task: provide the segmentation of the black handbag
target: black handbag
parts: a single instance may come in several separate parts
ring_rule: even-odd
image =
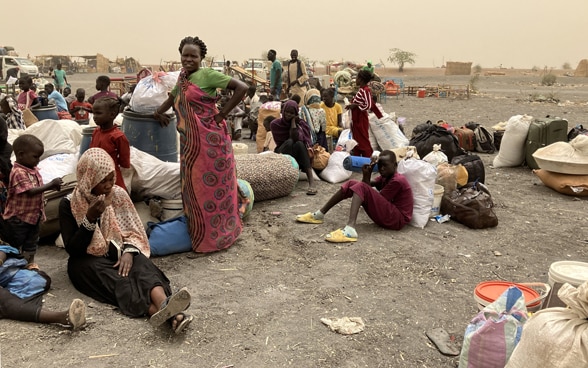
[[[466,153],[459,145],[457,138],[453,134],[442,127],[427,123],[426,125],[422,124],[416,127],[420,127],[420,132],[410,139],[409,146],[415,146],[420,157],[424,157],[429,153],[433,151],[433,144],[441,144],[441,150],[447,157],[450,162],[455,156],[462,155]]]
[[[485,168],[483,162],[479,156],[474,154],[469,154],[465,155],[460,155],[453,158],[450,162],[452,165],[456,165],[460,164],[465,167],[468,173],[468,182],[473,182],[477,181],[481,183],[485,183]]]

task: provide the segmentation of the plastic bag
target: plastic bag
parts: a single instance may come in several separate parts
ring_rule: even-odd
[[[527,319],[527,312],[523,293],[515,286],[509,288],[495,301],[487,306],[474,317],[466,329],[464,336],[464,340],[460,356],[459,368],[504,368],[520,339],[523,326]]]
[[[439,164],[448,162],[447,156],[441,151],[441,145],[439,144],[434,144],[433,147],[433,151],[432,151],[423,158],[423,160],[435,166],[438,166]]]
[[[138,82],[132,95],[130,102],[130,106],[132,111],[143,114],[153,114],[168,97],[168,93],[173,89],[177,82],[179,72],[171,72],[169,73],[159,72],[152,75],[146,76]]]
[[[397,173],[404,175],[409,183],[412,190],[414,201],[412,218],[410,225],[420,228],[424,228],[429,221],[433,204],[435,183],[437,176],[436,167],[425,161],[409,157],[398,163]]]

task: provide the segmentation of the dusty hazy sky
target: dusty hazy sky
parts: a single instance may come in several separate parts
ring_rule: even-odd
[[[302,56],[318,61],[343,60],[385,62],[393,47],[416,53],[416,67],[437,67],[448,61],[470,61],[483,67],[561,67],[566,61],[574,68],[581,59],[588,57],[583,38],[588,34],[588,0],[504,0],[482,1],[458,0],[426,0],[414,1],[376,0],[367,1],[335,0],[262,1],[230,0],[221,1],[179,0],[169,2],[149,0],[101,0],[96,2],[67,0],[53,0],[36,5],[27,23],[19,11],[13,15],[3,14],[1,44],[15,47],[21,56],[51,54],[79,56],[100,53],[111,59],[118,57],[133,57],[145,64],[158,64],[163,60],[179,60],[178,43],[185,36],[199,36],[208,45],[208,57],[241,61],[248,58],[258,58],[270,48],[276,49],[279,57],[285,57],[295,47]]]

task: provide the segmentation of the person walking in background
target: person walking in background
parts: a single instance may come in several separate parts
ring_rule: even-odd
[[[273,98],[278,101],[280,100],[282,87],[282,66],[280,61],[276,60],[277,53],[274,49],[269,49],[267,56],[268,60],[272,62],[270,70],[270,92]]]
[[[109,90],[110,84],[110,79],[107,75],[102,75],[97,77],[96,81],[96,85],[95,89],[99,91],[88,99],[88,103],[92,104],[98,99],[104,97],[109,97],[118,99],[119,96],[115,93]]]
[[[74,117],[75,121],[81,124],[88,124],[89,120],[89,115],[92,111],[92,105],[85,101],[85,90],[82,88],[77,88],[75,98],[77,99],[70,103],[69,108],[70,112]]]
[[[291,59],[289,62],[287,70],[286,77],[287,92],[290,98],[294,95],[298,95],[302,100],[307,90],[308,83],[307,82],[309,78],[307,72],[305,64],[303,61],[298,59],[298,51],[294,49],[290,52]]]
[[[60,63],[61,64],[57,64],[56,68],[53,72],[55,83],[55,87],[56,89],[60,94],[63,93],[63,89],[66,85],[68,83],[67,80],[66,73],[62,68],[62,64]]]
[[[357,141],[357,145],[353,150],[353,154],[356,156],[371,157],[373,150],[369,138],[369,117],[368,112],[373,111],[379,119],[383,116],[374,103],[370,89],[367,84],[372,80],[373,74],[366,70],[360,70],[356,78],[356,83],[359,89],[353,98],[352,102],[344,108],[351,110],[352,120],[351,130],[353,139]]]
[[[196,252],[212,252],[230,247],[237,239],[243,230],[239,212],[239,187],[237,182],[235,162],[231,140],[226,121],[228,114],[241,102],[247,91],[247,85],[241,81],[209,68],[201,68],[201,61],[206,57],[207,45],[197,37],[186,37],[180,41],[179,50],[181,57],[182,68],[176,86],[171,92],[169,96],[155,112],[154,116],[164,126],[169,125],[169,117],[163,114],[174,105],[178,119],[177,129],[180,134],[180,159],[182,167],[182,198],[192,244],[192,249]],[[216,104],[218,98],[217,89],[227,89],[232,91],[232,95],[225,105],[218,111]]]
[[[339,190],[332,196],[320,210],[296,216],[296,221],[311,224],[323,224],[325,215],[336,205],[347,198],[352,198],[347,224],[344,228],[333,231],[325,236],[325,240],[333,243],[356,242],[359,237],[355,228],[360,207],[363,207],[367,215],[378,225],[386,229],[399,230],[411,221],[414,201],[411,187],[405,177],[396,171],[397,167],[397,162],[395,153],[387,149],[380,154],[377,160],[363,166],[362,171],[363,176],[362,181],[350,180],[343,184]],[[371,181],[372,170],[377,162],[380,176]]]
[[[325,111],[326,117],[326,135],[330,136],[334,138],[338,138],[342,130],[342,112],[343,110],[340,104],[336,102],[334,98],[335,94],[334,88],[328,88],[322,91],[322,97],[321,108]]]
[[[63,182],[61,178],[54,179],[45,185],[37,166],[44,151],[44,143],[32,134],[23,134],[13,141],[13,149],[16,159],[10,174],[6,207],[2,216],[0,237],[19,250],[29,264],[33,264],[39,240],[40,225],[45,219],[44,204],[44,192],[53,189],[59,191]]]
[[[118,114],[120,107],[119,100],[111,97],[104,97],[95,101],[92,107],[94,121],[99,128],[94,130],[89,147],[91,148],[98,147],[103,149],[108,153],[115,163],[116,185],[128,191],[125,185],[121,169],[130,169],[130,144],[124,133],[114,124],[114,120]]]

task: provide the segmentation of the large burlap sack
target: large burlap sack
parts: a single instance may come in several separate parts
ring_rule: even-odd
[[[237,170],[237,177],[248,182],[255,194],[255,201],[257,202],[287,196],[292,192],[298,182],[299,174],[299,170],[294,159],[287,155],[270,152],[260,154],[246,154],[236,155],[235,159]]]
[[[541,169],[533,170],[533,174],[537,175],[544,185],[560,193],[573,196],[588,196],[588,175],[576,175],[556,173]]]
[[[526,115],[515,115],[508,120],[504,134],[502,138],[498,155],[493,159],[493,167],[512,167],[522,165],[525,159],[525,143],[531,122],[533,121],[533,117]]]
[[[560,368],[567,368],[588,367],[588,282],[584,282],[577,289],[566,282],[558,292],[558,297],[570,308],[548,308],[535,313],[532,317],[524,326],[520,341],[513,352],[505,368],[535,368],[539,367]]]
[[[256,135],[256,147],[258,153],[263,152],[263,146],[265,142],[267,132],[263,124],[266,117],[271,116],[275,118],[279,118],[281,114],[281,105],[280,101],[271,101],[261,105],[258,115],[258,122],[257,120],[258,129]]]

